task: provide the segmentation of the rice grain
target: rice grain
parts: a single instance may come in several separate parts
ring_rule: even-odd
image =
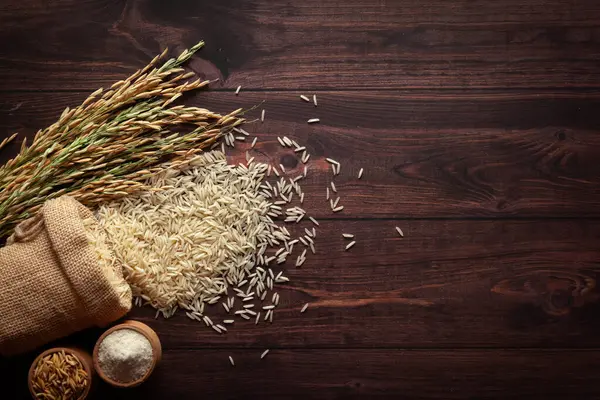
[[[266,260],[261,253],[271,243],[288,240],[266,213],[277,212],[261,193],[264,187],[262,179],[268,166],[254,162],[247,166],[228,165],[223,152],[211,152],[195,158],[191,169],[183,171],[168,170],[165,174],[153,176],[150,186],[160,190],[133,195],[119,202],[99,207],[98,214],[100,224],[107,232],[117,260],[124,265],[124,274],[133,291],[136,304],[149,303],[166,317],[174,314],[177,308],[184,308],[190,316],[202,315],[205,302],[215,304],[227,291],[227,287],[248,285],[257,288],[259,294],[264,291],[264,283],[249,275],[255,263]],[[238,289],[237,295],[248,303],[254,295]],[[234,297],[221,303],[226,312],[232,312]],[[207,315],[202,318],[207,326],[214,325]],[[210,205],[220,205],[213,210]]]

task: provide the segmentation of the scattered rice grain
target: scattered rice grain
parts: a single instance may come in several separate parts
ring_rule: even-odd
[[[336,208],[339,202],[340,198],[339,195],[333,203],[332,208]]]

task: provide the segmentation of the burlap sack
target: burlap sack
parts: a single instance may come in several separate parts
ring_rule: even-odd
[[[37,216],[25,221],[18,226],[5,247],[0,249],[0,354],[9,355],[27,351],[51,341],[92,326],[105,326],[126,314],[131,309],[131,290],[123,279],[121,269],[105,257],[106,249],[96,249],[95,241],[99,240],[96,221],[91,211],[72,198],[64,196],[47,202]]]

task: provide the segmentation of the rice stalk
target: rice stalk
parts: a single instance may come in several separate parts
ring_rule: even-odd
[[[144,182],[166,166],[172,168],[185,168],[190,159],[212,145],[222,136],[241,123],[241,108],[223,116],[203,108],[172,104],[187,92],[206,87],[210,81],[200,79],[190,80],[195,74],[180,67],[205,44],[200,42],[191,48],[182,52],[177,58],[170,58],[158,67],[159,62],[166,57],[167,50],[153,59],[149,64],[126,79],[116,82],[109,88],[96,90],[76,108],[66,108],[55,123],[37,132],[29,146],[24,141],[20,152],[0,168],[0,237],[7,236],[18,223],[34,215],[46,200],[69,194],[87,206],[92,207],[147,189]],[[14,135],[0,143],[0,149],[14,139]]]

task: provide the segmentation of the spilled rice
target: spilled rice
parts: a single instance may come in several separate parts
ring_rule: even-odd
[[[305,166],[300,174],[286,170],[284,165],[269,165],[256,161],[252,153],[257,143],[256,136],[246,145],[246,162],[238,165],[227,164],[224,145],[234,148],[237,142],[243,142],[251,134],[236,126],[231,132],[224,135],[220,150],[196,155],[185,170],[169,170],[152,178],[149,183],[152,190],[100,207],[97,216],[118,261],[124,265],[124,277],[131,286],[136,305],[150,305],[166,318],[173,316],[178,309],[183,309],[188,318],[201,322],[219,334],[226,334],[238,320],[250,320],[253,324],[272,323],[280,301],[277,287],[288,282],[283,266],[290,260],[298,269],[306,263],[308,253],[316,254],[315,243],[319,222],[302,208],[305,196],[301,185],[307,174],[310,155],[305,147],[285,136],[276,138],[282,147],[293,149]],[[344,209],[339,196],[331,199],[330,192],[338,194],[334,182],[330,181],[325,194],[333,213]],[[210,307],[220,303],[226,318],[210,318],[208,314],[216,315]],[[328,157],[334,176],[340,173],[340,163]],[[312,228],[296,226],[306,218]],[[355,235],[344,233],[343,238],[352,239]],[[260,120],[265,121],[265,109],[260,113]],[[344,247],[348,250],[355,244],[353,240]],[[311,102],[309,97],[301,95],[302,101]],[[308,307],[306,302],[299,312],[304,313]],[[311,118],[308,123],[320,122],[318,118]],[[235,367],[234,359],[229,355],[229,362]],[[317,106],[316,95],[312,102]],[[265,357],[269,349],[260,355]]]

